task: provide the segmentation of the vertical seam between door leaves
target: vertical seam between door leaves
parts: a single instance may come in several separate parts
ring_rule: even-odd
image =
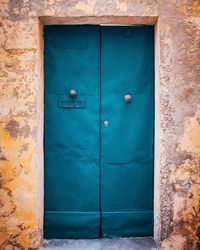
[[[102,192],[101,183],[102,185],[101,178],[101,173],[102,157],[101,146],[102,140],[101,142],[102,130],[102,123],[101,118],[102,120],[102,113],[101,115],[102,110],[101,99],[102,99],[101,92],[101,77],[102,71],[101,62],[102,62],[101,58],[102,54],[101,47],[102,39],[101,28],[99,25],[99,49],[100,53],[99,60],[99,82],[100,100],[99,104],[100,106],[100,114],[99,121],[100,125],[99,132],[99,201],[100,219],[99,236],[102,237],[102,201]]]

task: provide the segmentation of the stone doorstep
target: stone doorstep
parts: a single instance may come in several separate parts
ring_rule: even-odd
[[[152,238],[118,238],[116,239],[85,239],[87,240],[80,239],[76,240],[72,239],[58,239],[46,240],[44,241],[44,245],[41,250],[64,250],[62,249],[71,250],[157,250],[156,244]]]

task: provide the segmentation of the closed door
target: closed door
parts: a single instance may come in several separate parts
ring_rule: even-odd
[[[45,51],[45,132],[44,136],[45,160],[45,238],[86,238],[111,237],[151,236],[153,232],[153,69],[153,27],[147,26],[135,27],[95,26],[47,26],[44,31]]]

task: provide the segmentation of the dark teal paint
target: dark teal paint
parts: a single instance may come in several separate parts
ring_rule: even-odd
[[[153,79],[153,27],[148,26],[138,27],[104,27],[88,25],[84,26],[47,26],[44,31],[45,45],[45,238],[83,238],[141,236],[151,236],[153,229]],[[72,89],[78,90],[78,98],[72,99],[66,94]],[[125,103],[122,97],[126,94],[130,94],[134,97],[131,103]],[[104,126],[104,120],[109,120],[109,126]]]

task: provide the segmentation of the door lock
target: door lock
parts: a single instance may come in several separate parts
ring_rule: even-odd
[[[124,95],[124,100],[126,103],[130,103],[132,100],[132,96],[128,94],[129,95]]]
[[[106,127],[110,124],[109,123],[106,119],[104,122],[104,126]]]

